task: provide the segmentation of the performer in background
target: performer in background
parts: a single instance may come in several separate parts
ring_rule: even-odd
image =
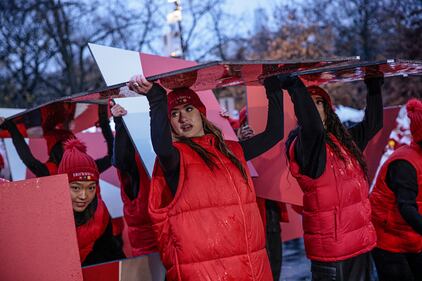
[[[311,261],[312,280],[370,280],[370,251],[376,246],[376,234],[371,221],[371,209],[368,197],[369,188],[366,164],[362,152],[368,143],[383,126],[383,109],[381,93],[382,77],[364,79],[368,89],[367,102],[364,120],[348,130],[343,126],[334,111],[330,97],[322,88],[315,86],[306,88],[300,79],[287,76],[279,76],[282,87],[288,91],[294,105],[294,109],[298,122],[298,127],[290,132],[286,145],[286,150],[291,173],[297,180],[303,192],[303,222],[305,249],[308,257]]]
[[[17,128],[14,122],[0,117],[0,128],[8,130],[11,135],[13,143],[20,158],[27,168],[37,177],[47,176],[57,174],[57,168],[61,160],[63,153],[63,143],[67,140],[76,138],[70,130],[61,128],[50,128],[43,133],[44,137],[46,141],[48,154],[49,156],[48,160],[44,163],[35,158],[24,138]],[[99,105],[99,123],[103,135],[106,141],[108,151],[107,155],[95,161],[101,174],[111,166],[111,158],[113,146],[113,135],[109,123],[107,112],[107,106]]]
[[[370,198],[372,209],[372,221],[375,227],[377,235],[377,246],[373,251],[373,256],[380,281],[398,280],[405,281],[411,281],[422,280],[422,101],[413,98],[406,104],[407,114],[410,120],[410,128],[412,139],[410,145],[405,144],[397,149],[382,166]]]
[[[106,206],[101,198],[99,183],[99,172],[95,161],[87,154],[85,145],[75,138],[65,143],[63,156],[58,168],[59,175],[63,173],[68,175],[69,185],[76,228],[80,257],[83,266],[125,258],[122,249],[121,244],[113,235],[111,218]]]

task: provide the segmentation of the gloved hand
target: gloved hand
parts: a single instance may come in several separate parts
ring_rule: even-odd
[[[364,71],[365,71],[365,74],[364,81],[368,88],[379,88],[383,85],[384,81],[384,76],[383,72],[379,71],[377,67],[376,66],[374,67],[366,67]]]
[[[277,76],[271,76],[264,79],[264,86],[267,92],[271,92],[269,93],[276,92],[280,92],[282,91],[281,87],[280,82],[277,78]]]
[[[109,124],[108,109],[108,105],[106,104],[99,104],[98,107],[98,113],[99,119],[97,123],[98,126],[105,125]]]
[[[279,81],[281,89],[287,89],[293,87],[295,87],[303,84],[300,79],[296,76],[292,76],[289,74],[280,74],[276,76]]]

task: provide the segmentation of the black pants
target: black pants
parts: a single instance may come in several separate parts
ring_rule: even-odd
[[[282,243],[281,239],[280,218],[280,211],[277,202],[268,199],[265,200],[266,206],[266,219],[267,223],[266,230],[266,248],[270,263],[274,281],[278,281],[280,277],[281,272],[282,260]]]
[[[417,254],[403,253],[394,253],[384,250],[377,248],[375,248],[372,253],[375,263],[379,278],[379,281],[417,281],[422,280],[422,253]]]
[[[315,281],[370,281],[371,265],[370,253],[366,253],[346,260],[335,262],[325,262],[311,261],[312,280]]]

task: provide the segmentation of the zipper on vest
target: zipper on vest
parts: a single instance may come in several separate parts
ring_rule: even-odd
[[[174,253],[176,264],[175,264],[177,275],[177,277],[179,281],[183,281],[181,277],[181,273],[179,261],[176,249],[174,252]]]
[[[247,252],[248,259],[250,267],[253,280],[256,280],[255,275],[255,273],[252,267],[252,263],[250,255],[250,248],[247,235],[246,219],[246,215],[245,215],[242,203],[241,198],[237,189],[234,183],[234,180],[231,174],[226,166],[218,154],[217,152],[216,154],[220,162],[225,169],[227,174],[228,174],[229,178],[237,196],[240,210],[242,215],[244,228],[245,240]]]
[[[337,240],[337,236],[338,220],[338,207],[335,207],[334,212],[334,236],[336,242]]]

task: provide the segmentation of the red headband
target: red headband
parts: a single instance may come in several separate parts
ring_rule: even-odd
[[[310,86],[306,88],[311,96],[315,95],[320,96],[332,109],[332,102],[330,97],[327,92],[318,86]]]

